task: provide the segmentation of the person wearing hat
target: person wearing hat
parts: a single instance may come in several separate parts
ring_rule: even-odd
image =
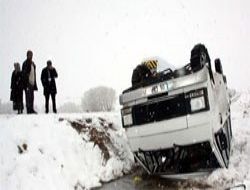
[[[18,63],[14,63],[14,71],[12,72],[11,83],[11,93],[10,100],[13,101],[13,110],[17,110],[19,115],[23,113],[23,84],[22,73],[20,68],[20,64]]]
[[[52,62],[53,61],[49,60],[47,62],[47,67],[46,67],[42,70],[41,77],[41,81],[44,89],[45,103],[45,113],[48,113],[49,111],[49,99],[51,95],[52,100],[53,110],[54,113],[57,113],[56,104],[56,96],[57,90],[56,85],[55,78],[59,77],[58,76],[56,69],[52,66]]]
[[[152,77],[156,76],[157,71],[157,67],[158,61],[156,60],[148,60],[143,62],[139,65],[133,70],[132,79],[132,87],[140,85],[146,80]]]
[[[23,81],[25,93],[26,101],[27,114],[35,114],[38,112],[34,111],[34,91],[38,90],[36,80],[36,66],[32,59],[33,57],[33,52],[30,50],[28,50],[27,53],[27,58],[24,62],[22,66]]]

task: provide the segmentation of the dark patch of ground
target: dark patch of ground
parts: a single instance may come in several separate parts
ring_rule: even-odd
[[[112,181],[108,183],[103,183],[102,187],[95,189],[105,190],[114,189],[125,190],[129,189],[130,190],[179,190],[187,190],[185,189],[191,190],[195,189],[196,190],[210,190],[217,189],[219,188],[214,188],[207,184],[203,182],[199,182],[194,180],[175,180],[163,178],[159,176],[155,176],[149,175],[141,168],[139,167],[135,167],[131,174],[125,176],[119,179]]]
[[[25,143],[21,144],[23,145],[19,145],[17,146],[18,150],[18,153],[21,154],[27,151],[28,145]]]
[[[94,125],[91,118],[82,119],[74,120],[73,121],[69,119],[61,118],[59,118],[59,121],[63,121],[65,120],[70,123],[71,126],[80,134],[84,133],[85,134],[89,137],[89,141],[94,143],[94,145],[99,147],[99,148],[102,152],[104,160],[104,165],[110,158],[110,153],[108,148],[109,146],[113,148],[114,148],[111,141],[110,135],[108,131],[108,129],[115,130],[113,123],[109,122],[106,120],[100,117],[98,119],[101,127],[98,127],[94,126]]]

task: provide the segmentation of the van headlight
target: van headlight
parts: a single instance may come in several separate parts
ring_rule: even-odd
[[[187,101],[188,103],[189,101],[189,106],[188,112],[191,113],[195,113],[201,111],[209,110],[209,106],[207,94],[207,90],[206,88],[202,88],[202,89],[193,90],[189,92],[185,93],[185,97]]]
[[[124,115],[123,118],[123,122],[124,126],[129,126],[133,124],[132,114],[127,114],[129,115]]]
[[[122,109],[121,111],[123,123],[124,127],[129,126],[131,126],[133,123],[132,112],[132,108],[124,108],[126,109]]]
[[[204,96],[200,96],[202,97],[192,98],[190,101],[191,111],[194,112],[200,110],[205,109],[206,105],[205,106],[205,101]]]

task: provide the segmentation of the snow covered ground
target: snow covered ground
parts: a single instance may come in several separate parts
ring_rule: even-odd
[[[232,115],[232,124],[233,138],[230,162],[228,169],[218,169],[208,176],[208,178],[201,180],[204,182],[220,189],[234,185],[244,183],[247,187],[247,189],[250,189],[250,165],[249,167],[250,159],[250,92],[247,91],[240,94],[236,94],[231,107]]]
[[[78,190],[100,186],[101,182],[105,182],[120,177],[131,170],[133,163],[133,157],[130,151],[124,131],[121,126],[119,113],[100,113],[96,114],[88,114],[28,115],[0,115],[0,190],[38,190],[42,189],[51,190],[57,189],[66,190]],[[206,178],[198,179],[199,183],[207,184],[214,189],[223,189],[226,187],[243,183],[247,185],[247,189],[250,189],[250,93],[246,92],[235,98],[232,107],[232,128],[234,137],[233,139],[232,152],[229,169],[218,169]]]
[[[52,190],[58,189],[63,190],[77,190],[100,186],[101,182],[110,180],[121,176],[130,170],[133,163],[133,157],[128,147],[124,132],[120,127],[120,119],[118,114],[83,114],[53,115],[4,115],[0,116],[0,190],[37,190],[41,189]]]

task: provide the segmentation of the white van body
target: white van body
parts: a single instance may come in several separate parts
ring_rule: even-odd
[[[149,174],[171,175],[178,174],[184,174],[210,171],[219,167],[228,167],[232,135],[230,116],[230,100],[227,88],[226,79],[222,73],[212,72],[208,66],[205,66],[198,71],[192,73],[139,88],[126,91],[120,96],[120,104],[123,106],[122,111],[122,120],[131,148],[134,153],[135,158]]]

